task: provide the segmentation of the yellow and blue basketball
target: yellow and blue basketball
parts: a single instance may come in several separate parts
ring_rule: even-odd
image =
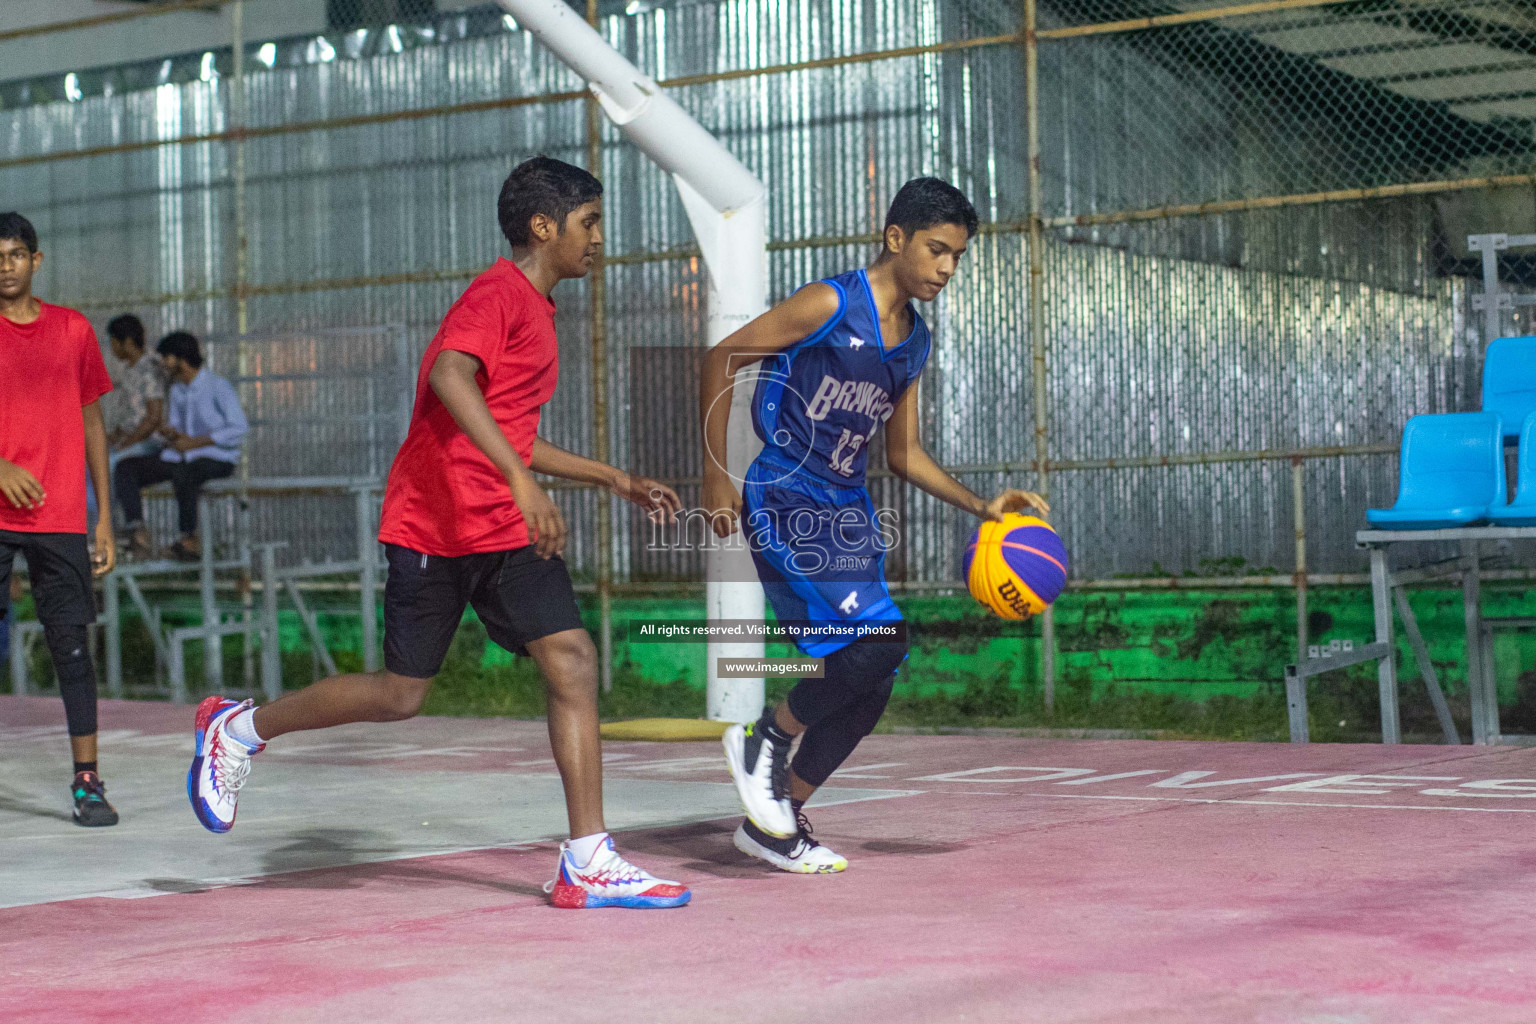
[[[1039,517],[1010,513],[1001,521],[987,521],[982,523],[966,548],[963,569],[971,595],[981,604],[1003,618],[1020,620],[1039,613],[1056,600],[1067,584],[1068,558],[1063,541],[1050,525]]]

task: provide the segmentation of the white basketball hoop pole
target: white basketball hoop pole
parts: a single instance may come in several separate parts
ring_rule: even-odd
[[[604,111],[626,137],[673,178],[701,250],[708,275],[708,343],[711,347],[766,310],[765,190],[761,182],[714,137],[610,45],[562,0],[497,0],[514,19],[585,80]],[[763,620],[764,600],[749,553],[736,534],[734,548],[709,552],[706,608],[708,619]],[[763,643],[759,642],[707,644],[707,714],[712,720],[745,721],[757,717],[764,703],[763,679],[719,679],[719,657],[763,657]],[[759,445],[750,423],[748,388],[740,387],[734,394],[729,431],[729,469],[739,482]],[[689,389],[681,399],[691,407],[694,393]]]

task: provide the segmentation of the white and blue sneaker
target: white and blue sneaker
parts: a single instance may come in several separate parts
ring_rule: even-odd
[[[657,878],[628,862],[618,854],[611,836],[606,838],[585,867],[576,863],[567,843],[561,843],[557,878],[544,886],[554,906],[563,909],[589,909],[606,907],[640,909],[679,908],[691,900],[691,891],[680,883]]]
[[[227,833],[234,825],[239,791],[249,775],[251,756],[264,749],[264,744],[253,748],[228,735],[226,728],[232,716],[252,706],[253,701],[236,702],[216,695],[202,701],[197,710],[195,732],[195,755],[188,773],[187,786],[189,800],[200,823],[211,832]]]
[[[786,872],[814,874],[835,873],[847,870],[847,859],[814,839],[809,822],[802,813],[797,815],[798,835],[789,839],[774,838],[759,829],[749,820],[744,820],[733,835],[733,842],[737,849],[748,855],[764,861]]]

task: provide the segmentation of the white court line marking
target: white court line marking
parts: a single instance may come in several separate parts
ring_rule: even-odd
[[[1047,793],[985,794],[979,793],[975,795],[1014,795],[1044,798],[1160,802],[1177,802],[1207,804],[1226,804],[1263,805],[1324,808],[1405,810],[1459,811],[1489,813],[1536,813],[1536,807],[1481,807],[1438,805],[1406,805],[1335,803],[1251,799],[1187,798],[1119,795]]]
[[[871,779],[887,779],[892,776],[882,775],[865,774],[875,769],[885,769],[903,766],[906,762],[888,762],[839,768],[834,774],[838,778],[848,779],[852,778]]]

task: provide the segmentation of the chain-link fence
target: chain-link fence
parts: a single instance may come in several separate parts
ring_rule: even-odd
[[[1278,0],[1221,6],[1117,0],[800,0],[769,6],[738,0],[603,2],[591,8],[601,31],[763,178],[770,191],[771,296],[866,260],[886,202],[907,177],[937,173],[968,191],[986,222],[964,270],[930,311],[937,343],[923,389],[925,437],[935,455],[978,491],[1048,480],[1080,586],[1153,585],[1179,574],[1221,583],[1288,585],[1302,565],[1319,581],[1355,579],[1363,564],[1351,541],[1367,507],[1392,503],[1397,436],[1409,414],[1476,408],[1484,343],[1483,258],[1468,235],[1535,233],[1536,22],[1523,7],[1476,0]],[[699,469],[685,352],[702,344],[703,271],[671,182],[590,111],[580,83],[496,5],[423,0],[249,0],[200,15],[244,36],[207,51],[0,83],[0,189],[37,221],[50,255],[39,290],[99,317],[134,308],[154,324],[228,336],[400,324],[417,353],[461,287],[502,251],[492,200],[508,168],[536,152],[596,166],[607,184],[608,255],[599,302],[588,282],[561,287],[562,385],[544,419],[551,441],[676,480],[690,502]],[[953,586],[967,523],[923,494],[878,483],[903,513],[907,586]],[[697,558],[644,551],[645,534],[614,510],[612,574],[619,582],[698,579]],[[1499,331],[1520,331],[1536,305],[1536,248],[1499,251],[1493,265]],[[577,528],[573,564],[597,574],[601,530]],[[567,489],[561,495],[577,524],[598,524],[599,497]],[[1039,288],[1031,290],[1031,224],[1039,234]],[[279,6],[293,31],[265,31]]]
[[[1162,397],[1149,402],[1139,430],[1111,430],[1119,448],[1180,454],[1216,449],[1340,448],[1338,456],[1308,460],[1297,491],[1274,463],[1226,463],[1194,491],[1209,504],[1177,506],[1187,553],[1221,552],[1282,569],[1291,565],[1292,506],[1306,513],[1306,562],[1314,571],[1347,572],[1359,564],[1350,540],[1367,507],[1391,504],[1395,489],[1395,440],[1409,415],[1478,408],[1482,351],[1488,339],[1521,327],[1522,310],[1506,298],[1503,319],[1483,321],[1481,253],[1469,250],[1469,234],[1536,230],[1532,223],[1532,120],[1536,118],[1535,22],[1502,7],[1457,2],[1186,5],[1178,13],[1116,2],[1042,5],[1040,119],[1045,167],[1042,218],[1067,258],[1122,259],[1142,280],[1143,311],[1129,316],[1140,352],[1161,364]],[[1053,451],[1066,461],[1093,448],[1086,431],[1097,415],[1073,416],[1071,390],[1053,391]],[[1144,522],[1184,488],[1165,471],[1150,481],[1132,522]],[[1053,382],[1071,371],[1074,351],[1104,353],[1070,328],[1056,328]],[[1107,488],[1069,474],[1060,493],[1064,506],[1107,495]],[[1235,509],[1243,522],[1273,524],[1267,546],[1227,535]],[[1530,270],[1510,252],[1489,279],[1513,292]],[[1077,549],[1105,544],[1080,538]]]

